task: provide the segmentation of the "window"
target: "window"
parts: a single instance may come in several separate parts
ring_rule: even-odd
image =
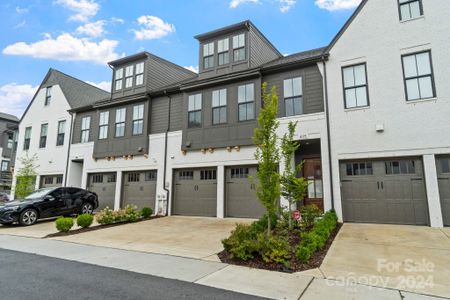
[[[123,68],[121,68],[115,71],[115,90],[117,91],[122,89]]]
[[[65,134],[65,129],[66,121],[64,120],[58,122],[57,137],[57,141],[56,145],[59,146],[63,145],[64,144]]]
[[[212,106],[213,120],[213,124],[222,124],[227,122],[227,90],[225,89],[220,89],[222,90],[217,90],[212,92]]]
[[[137,64],[136,65],[136,75],[135,84],[137,85],[141,85],[143,84],[144,74],[144,62],[142,62]]]
[[[52,87],[50,86],[51,87],[47,87],[46,90],[46,94],[45,101],[44,105],[46,106],[50,105],[51,99]]]
[[[81,143],[85,143],[89,142],[90,138],[89,139],[90,131],[90,124],[91,118],[90,116],[86,116],[81,119]]]
[[[254,84],[246,84],[248,85],[239,86],[238,89],[238,105],[239,117],[239,121],[243,121],[250,120],[254,119],[255,115],[254,92]]]
[[[31,136],[32,127],[26,127],[25,130],[24,141],[24,145],[23,149],[25,150],[29,150],[30,146],[30,142]]]
[[[232,168],[231,171],[231,177],[232,179],[241,178],[248,178],[249,174],[249,168]]]
[[[125,134],[125,128],[126,112],[126,108],[121,108],[116,110],[115,130],[115,137],[123,137]]]
[[[112,183],[116,182],[116,174],[110,174],[108,175],[107,176],[107,181],[108,183]]]
[[[402,160],[400,161],[389,161],[385,162],[385,171],[386,175],[399,174],[415,174],[415,161],[413,160]]]
[[[179,180],[193,180],[194,178],[193,171],[180,171],[179,170],[178,175]]]
[[[200,180],[216,180],[216,170],[201,170],[200,173]]]
[[[144,104],[140,104],[133,107],[133,114],[132,133],[134,135],[139,135],[143,133],[143,126],[144,120],[143,122],[144,116]]]
[[[109,111],[103,111],[105,112],[101,112],[99,118],[99,139],[107,139],[108,137],[109,118]]]
[[[140,173],[132,172],[133,173],[128,173],[128,182],[139,182],[140,180]]]
[[[202,124],[202,94],[195,94],[197,95],[193,95],[189,96],[188,101],[188,127],[192,128],[193,127],[200,127]]]
[[[9,149],[13,149],[14,143],[14,135],[13,133],[9,133],[7,134],[8,138],[7,143],[7,148]]]
[[[53,176],[45,176],[44,179],[44,184],[53,184]]]
[[[301,76],[296,78],[288,79],[284,80],[284,90],[285,112],[286,116],[300,115],[303,114],[303,107],[302,84],[302,80]]]
[[[399,0],[399,4],[400,20],[403,21],[410,20],[422,16],[423,14],[422,0]]]
[[[132,87],[133,83],[133,77],[134,65],[130,65],[132,66],[127,66],[125,70],[125,88],[127,88]]]
[[[431,52],[425,52],[402,56],[403,68],[406,96],[407,101],[417,100],[431,98],[435,97],[434,78],[432,70],[431,57]]]
[[[360,107],[368,106],[368,89],[366,71],[366,64],[361,64],[342,68],[343,73],[345,108],[349,108]]]
[[[151,170],[153,171],[149,171],[145,172],[145,181],[156,181],[157,179],[157,171],[155,170]]]
[[[245,60],[245,34],[239,34],[241,35],[234,36],[233,39],[233,52],[234,62]]]
[[[214,67],[214,43],[213,42],[203,45],[203,65],[204,69],[208,69],[209,68]]]
[[[56,184],[62,184],[63,180],[63,176],[62,175],[58,175],[57,177],[56,175]]]
[[[347,176],[356,176],[373,175],[373,171],[372,162],[354,162],[352,163],[347,163],[346,166],[346,172]]]
[[[442,158],[444,159],[439,159],[439,160],[441,167],[441,172],[444,173],[450,173],[450,159]]]
[[[227,38],[218,41],[218,63],[219,67],[221,65],[228,64],[229,62],[229,39]]]
[[[92,176],[92,182],[95,183],[103,183],[103,175],[101,174],[96,174]]]
[[[48,128],[48,124],[42,124],[41,127],[40,135],[39,148],[44,148],[46,147],[47,135]]]
[[[1,172],[9,172],[9,161],[4,161],[4,159],[1,163]]]

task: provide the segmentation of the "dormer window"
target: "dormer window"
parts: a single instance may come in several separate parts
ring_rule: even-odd
[[[137,85],[141,85],[143,84],[144,74],[143,76],[144,70],[144,62],[142,62],[137,64],[136,65],[136,75],[135,84]]]
[[[399,4],[400,18],[401,21],[405,21],[417,18],[423,15],[423,13],[422,0],[399,0]]]
[[[204,69],[206,69],[214,67],[214,42],[213,42],[203,45],[203,65]]]
[[[50,105],[51,99],[52,87],[50,86],[51,87],[47,87],[46,90],[46,94],[45,101],[44,105],[46,106]]]
[[[245,34],[243,33],[244,34],[240,34],[233,37],[233,52],[234,62],[245,60]]]
[[[115,90],[117,91],[122,89],[122,84],[123,72],[123,68],[121,68],[115,71]]]
[[[227,38],[218,41],[218,65],[224,65],[229,63],[229,38]]]
[[[125,88],[128,88],[132,87],[133,83],[133,77],[134,65],[130,65],[132,66],[127,66],[125,70]]]

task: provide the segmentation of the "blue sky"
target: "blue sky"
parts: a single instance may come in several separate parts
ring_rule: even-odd
[[[54,68],[104,88],[110,87],[111,72],[106,62],[125,55],[130,55],[143,50],[149,51],[184,67],[196,68],[198,64],[198,43],[192,36],[245,20],[250,19],[283,54],[289,54],[326,45],[339,30],[361,0],[134,0],[2,0],[0,6],[0,16],[2,23],[0,34],[0,100],[2,111],[20,116],[50,67]]]

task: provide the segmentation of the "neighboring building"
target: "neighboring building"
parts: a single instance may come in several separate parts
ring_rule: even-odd
[[[446,0],[414,0],[408,1],[386,0],[363,0],[360,6],[328,48],[327,77],[333,174],[334,200],[337,212],[344,221],[428,225],[435,226],[450,225],[450,171],[449,167],[450,149],[450,82],[448,78],[450,70],[450,58],[448,54],[450,47],[450,24],[449,20],[450,2]]]
[[[17,143],[17,158],[23,157],[27,151],[30,157],[36,155],[37,159],[36,163],[37,171],[36,188],[64,185],[66,178],[66,168],[71,130],[71,116],[68,110],[88,105],[97,101],[110,97],[109,93],[56,70],[50,69],[23,115],[20,121]],[[20,160],[16,160],[15,171],[21,168]],[[14,185],[16,180],[14,175]],[[14,196],[14,190],[11,195]]]
[[[0,113],[0,152],[1,156],[0,171],[0,191],[5,191],[9,192],[11,188],[12,180],[12,170],[14,169],[15,155],[15,140],[17,132],[19,120],[16,116],[4,113]]]

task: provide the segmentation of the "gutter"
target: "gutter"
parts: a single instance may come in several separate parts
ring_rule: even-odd
[[[73,112],[69,111],[70,117],[71,115],[70,125],[69,138],[67,154],[66,160],[66,164],[64,178],[64,187],[68,186],[67,185],[68,170],[70,157],[70,153],[72,141],[72,137],[73,119]]]
[[[168,216],[169,204],[170,191],[166,186],[167,165],[168,143],[168,134],[170,129],[171,115],[171,103],[172,99],[170,95],[169,95],[165,89],[164,93],[168,98],[168,106],[169,104],[168,111],[168,119],[167,128],[165,134],[164,158],[163,181],[163,188],[165,192],[166,190],[166,207],[165,216]]]
[[[331,144],[330,122],[329,111],[328,91],[328,87],[326,63],[325,63],[328,57],[328,56],[324,55],[322,58],[322,62],[324,71],[324,86],[325,92],[324,99],[325,97],[326,116],[327,132],[328,150],[329,168],[330,176],[331,204],[332,209],[335,209],[334,200],[333,175],[332,165]]]

